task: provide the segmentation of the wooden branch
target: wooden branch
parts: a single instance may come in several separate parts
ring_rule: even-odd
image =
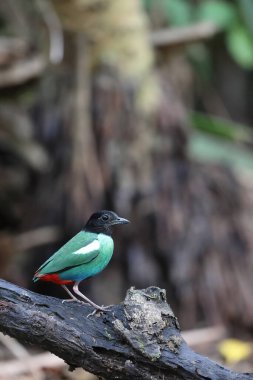
[[[44,226],[28,231],[24,232],[14,236],[12,236],[12,241],[14,242],[14,246],[18,247],[19,251],[25,251],[35,247],[59,241],[61,236],[61,229],[57,226]]]
[[[17,360],[18,359],[6,361],[3,364],[1,361],[1,372],[0,379],[9,379],[15,376],[20,376],[20,375],[28,372],[37,373],[44,368],[50,369],[50,368],[54,369],[58,368],[59,369],[65,368],[66,365],[63,360],[54,355],[50,353],[46,352],[47,353],[43,353]],[[38,378],[38,376],[34,376],[34,379]]]
[[[51,3],[47,1],[43,0],[37,0],[36,4],[38,7],[43,18],[49,34],[49,57],[50,61],[54,64],[59,64],[63,60],[64,50],[64,39],[62,27],[61,23],[55,10]]]
[[[19,58],[24,57],[28,50],[28,46],[27,42],[20,38],[8,37],[0,36],[0,66],[2,65],[6,65],[12,63],[12,61],[16,59],[21,59]]]
[[[244,380],[253,379],[253,374],[240,374],[229,370],[196,353],[191,350],[181,336],[177,320],[166,301],[165,291],[155,287],[150,287],[144,290],[129,289],[123,304],[112,306],[110,311],[105,314],[87,317],[92,310],[91,306],[75,303],[64,303],[59,299],[37,294],[0,280],[0,330],[26,343],[34,344],[52,352],[62,358],[69,364],[71,369],[81,367],[105,379],[115,378],[120,379],[181,379]]]
[[[212,22],[202,22],[182,27],[175,27],[152,31],[150,37],[150,41],[155,47],[160,48],[164,47],[173,46],[183,45],[195,42],[206,40],[211,38],[219,32],[217,25]]]
[[[210,327],[192,330],[184,331],[182,331],[182,336],[183,338],[191,347],[200,345],[201,344],[205,344],[217,342],[220,340],[225,339],[227,336],[227,331],[225,327],[223,326],[212,326],[214,327]]]
[[[13,66],[5,68],[0,70],[0,88],[15,86],[20,85],[41,75],[44,70],[45,70],[47,65],[47,61],[43,55],[38,55],[37,55],[23,59],[16,62]]]

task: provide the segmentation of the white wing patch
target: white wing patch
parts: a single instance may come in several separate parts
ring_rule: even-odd
[[[85,254],[89,253],[93,251],[99,250],[100,246],[100,242],[98,240],[94,240],[93,242],[85,246],[74,252],[72,253],[75,254]]]

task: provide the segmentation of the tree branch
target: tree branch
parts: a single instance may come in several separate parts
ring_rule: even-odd
[[[5,68],[0,70],[0,88],[15,86],[20,85],[41,75],[47,66],[47,62],[46,58],[42,55],[37,54],[18,61],[10,67]]]
[[[173,27],[152,31],[150,37],[150,41],[155,47],[159,48],[171,46],[176,46],[183,45],[209,39],[213,37],[220,31],[216,24],[212,22],[207,21],[205,22],[201,22],[183,27],[182,26],[178,27]]]
[[[253,379],[253,375],[235,373],[192,351],[181,336],[177,320],[166,301],[165,291],[155,287],[150,287],[144,290],[130,289],[123,303],[112,307],[110,312],[98,316],[86,317],[92,310],[91,306],[74,303],[63,303],[58,299],[34,293],[4,281],[0,279],[0,330],[24,342],[36,345],[52,352],[62,358],[69,364],[71,369],[81,367],[103,378],[108,379],[116,378],[121,379],[206,379],[239,380]]]

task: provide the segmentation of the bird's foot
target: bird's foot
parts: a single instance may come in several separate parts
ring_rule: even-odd
[[[110,310],[110,306],[105,306],[101,305],[103,306],[99,306],[94,309],[94,311],[88,314],[87,317],[88,319],[91,316],[95,315],[99,316],[104,313],[109,311]]]
[[[102,311],[106,312],[112,310],[110,309],[114,306],[112,305],[110,305],[106,306],[102,305],[101,306]]]
[[[62,300],[63,305],[66,301],[66,303],[73,302],[77,302],[82,304],[86,304],[84,302],[76,298],[69,298],[71,299],[66,299]]]

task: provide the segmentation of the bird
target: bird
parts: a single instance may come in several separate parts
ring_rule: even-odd
[[[73,292],[91,305],[97,310],[102,311],[107,311],[106,307],[97,305],[82,293],[80,291],[78,287],[80,282],[101,272],[108,264],[112,257],[114,248],[114,242],[112,236],[112,226],[130,223],[129,220],[120,217],[113,211],[103,210],[93,213],[90,217],[82,230],[78,233],[43,263],[34,274],[33,281],[35,282],[39,280],[52,282],[61,285],[72,299],[64,301],[79,301],[72,292],[68,289],[67,285],[72,285]]]

